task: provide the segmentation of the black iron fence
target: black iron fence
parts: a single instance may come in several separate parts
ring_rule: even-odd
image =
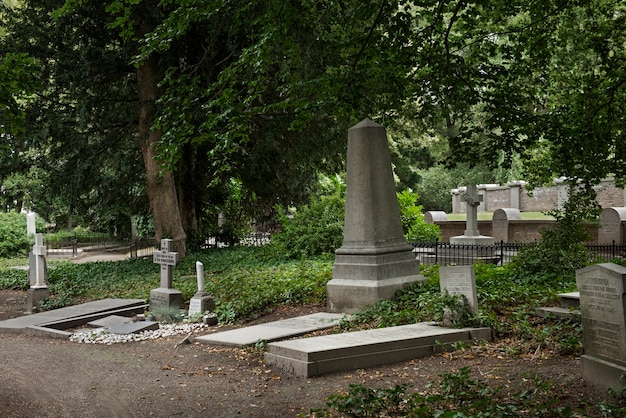
[[[457,265],[466,265],[481,262],[493,264],[506,264],[524,248],[537,245],[537,242],[523,243],[509,243],[502,241],[489,245],[477,244],[455,244],[448,242],[437,241],[433,242],[418,242],[413,244],[416,257],[424,264]],[[618,258],[626,258],[626,245],[613,243],[609,244],[592,244],[586,246],[590,261],[609,261]]]

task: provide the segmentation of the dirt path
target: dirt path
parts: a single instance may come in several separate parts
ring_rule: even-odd
[[[598,394],[580,379],[580,359],[572,357],[553,358],[509,356],[496,347],[477,352],[469,350],[434,356],[389,366],[312,378],[296,377],[265,365],[259,352],[194,344],[176,346],[181,337],[152,341],[111,345],[84,345],[62,340],[0,333],[0,351],[4,360],[0,364],[0,415],[11,417],[41,416],[46,417],[169,417],[173,416],[194,417],[296,417],[323,406],[329,394],[347,391],[350,384],[363,384],[374,387],[391,387],[400,383],[410,383],[419,390],[442,373],[456,371],[465,366],[471,367],[473,376],[503,387],[524,385],[524,377],[536,373],[540,378],[558,383],[558,395],[563,404],[577,405],[581,398],[597,398]],[[0,320],[20,313],[25,305],[25,292],[0,291]],[[301,309],[276,312],[264,320],[271,320],[312,311],[315,306]]]

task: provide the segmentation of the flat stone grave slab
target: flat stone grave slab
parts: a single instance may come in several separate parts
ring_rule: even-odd
[[[70,320],[74,318],[86,317],[101,314],[108,312],[145,305],[145,301],[141,299],[117,299],[110,298],[67,307],[24,316],[3,321],[0,321],[0,333],[5,332],[21,332],[25,329],[31,327],[46,327],[57,328],[53,324]]]
[[[491,332],[490,328],[468,328],[456,329],[439,327],[429,322],[408,325],[314,337],[269,343],[265,355],[265,360],[268,364],[273,365],[299,376],[310,377],[330,373],[384,365],[426,356],[450,348],[453,343],[460,342],[471,344],[479,340],[491,341]]]
[[[94,327],[107,329],[111,334],[124,334],[122,335],[138,333],[144,331],[160,329],[158,322],[152,321],[135,321],[131,318],[117,315],[112,315],[93,321],[89,322],[86,324]]]
[[[222,345],[240,347],[257,343],[261,341],[275,341],[281,339],[298,336],[315,331],[329,328],[335,326],[346,315],[337,313],[317,313],[309,315],[236,329],[198,337],[197,336],[196,341],[201,343]]]

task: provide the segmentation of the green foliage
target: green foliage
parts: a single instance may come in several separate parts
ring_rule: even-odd
[[[333,417],[338,416],[361,417],[393,417],[397,416],[418,417],[457,417],[511,417],[526,416],[561,417],[578,416],[578,413],[597,413],[603,408],[602,404],[591,412],[586,404],[579,404],[576,413],[571,406],[561,405],[557,395],[560,386],[550,381],[546,381],[537,376],[528,376],[511,388],[512,382],[495,386],[483,379],[473,379],[469,367],[462,367],[458,371],[442,374],[439,380],[428,385],[426,390],[419,392],[409,391],[410,385],[400,384],[390,388],[373,389],[361,384],[350,386],[348,393],[329,395],[325,408],[311,410],[310,417]]]
[[[281,230],[271,238],[279,250],[289,257],[295,258],[316,256],[322,254],[330,254],[342,244],[343,237],[345,197],[337,192],[330,195],[322,196],[318,199],[313,199],[308,206],[303,206],[293,212],[288,212],[283,209],[280,215]]]
[[[343,236],[345,204],[345,184],[338,178],[328,179],[327,184],[322,185],[322,189],[331,192],[313,198],[308,206],[303,206],[294,211],[281,210],[280,215],[281,231],[273,235],[272,239],[279,251],[292,258],[307,257],[333,253],[342,244]],[[403,231],[406,239],[413,242],[420,241],[434,241],[440,236],[439,226],[425,223],[421,207],[415,204],[418,195],[408,190],[397,193]]]
[[[206,277],[205,286],[215,299],[216,303],[215,313],[221,323],[246,319],[281,305],[323,303],[326,295],[325,286],[331,277],[331,263],[326,259],[315,259],[298,261],[276,258],[270,247],[234,247],[223,249],[213,249],[188,255],[174,270],[173,287],[181,291],[186,302],[196,293],[195,261],[200,261],[204,264]],[[67,261],[53,261],[49,263],[48,277],[51,299],[63,305],[111,297],[148,299],[150,291],[159,285],[159,267],[150,260],[137,259],[117,262],[101,262],[78,264]],[[26,271],[14,269],[8,266],[0,268],[0,289],[27,289]]]
[[[590,236],[584,225],[586,221],[596,219],[597,205],[593,200],[588,200],[588,193],[571,193],[563,211],[553,211],[548,213],[558,219],[555,229],[541,229],[541,238],[538,245],[525,247],[514,259],[512,263],[513,275],[515,279],[524,282],[553,282],[574,275],[576,270],[583,267],[587,264],[589,256],[586,250],[585,245]]]
[[[440,238],[440,230],[438,226],[434,224],[429,224],[424,221],[423,207],[415,204],[419,197],[418,194],[407,189],[397,194],[400,211],[403,230],[405,238],[410,242],[427,241],[431,242]]]
[[[155,321],[162,323],[178,323],[182,322],[184,315],[183,311],[181,311],[180,307],[174,306],[158,306],[148,313],[153,316]]]
[[[26,218],[25,215],[14,212],[0,212],[0,257],[10,257],[18,255],[24,255],[28,253],[31,244],[27,236]]]

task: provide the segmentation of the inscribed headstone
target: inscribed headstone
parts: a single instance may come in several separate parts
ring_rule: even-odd
[[[626,268],[612,263],[605,263],[590,266],[577,271],[576,276],[577,287],[580,293],[580,305],[583,328],[583,344],[585,353],[582,357],[583,377],[590,382],[605,388],[620,388],[626,385],[620,378],[622,374],[626,373],[626,314],[625,310],[626,276]]]
[[[153,258],[153,262],[160,265],[160,287],[150,292],[150,309],[153,310],[157,307],[164,306],[182,306],[182,292],[172,288],[173,274],[173,267],[179,262],[179,256],[177,252],[172,252],[172,239],[161,239],[161,249],[154,252]]]
[[[478,304],[474,268],[471,266],[452,266],[440,267],[439,271],[440,277],[440,287],[442,292],[446,291],[452,295],[463,295],[467,301],[470,311],[474,313],[478,312]]]

